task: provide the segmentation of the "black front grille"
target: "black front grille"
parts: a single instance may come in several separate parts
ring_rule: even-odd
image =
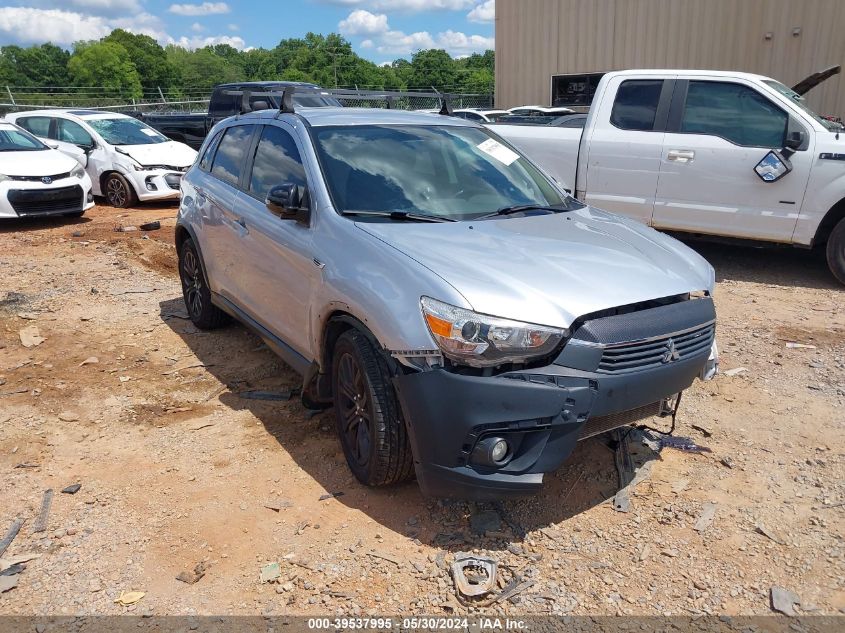
[[[164,177],[166,184],[172,189],[179,190],[182,177],[182,174],[172,173],[167,173]]]
[[[604,349],[598,369],[598,373],[613,374],[629,373],[657,367],[699,356],[710,352],[715,332],[715,324],[709,324],[680,333],[653,338],[645,341],[626,343],[609,346]]]
[[[631,410],[599,417],[589,418],[581,430],[579,436],[579,441],[617,428],[631,424],[647,418],[656,416],[660,413],[661,407],[661,402],[654,402]]]
[[[67,171],[66,173],[44,176],[9,176],[9,179],[13,181],[34,182],[42,182],[46,178],[51,181],[55,181],[63,179],[70,177],[71,173]]]
[[[20,216],[59,213],[72,213],[82,211],[84,202],[83,197],[83,190],[80,185],[48,189],[16,189],[8,191],[8,199],[16,213]]]

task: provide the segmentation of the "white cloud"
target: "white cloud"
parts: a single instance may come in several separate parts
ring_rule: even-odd
[[[495,44],[494,38],[477,35],[468,35],[462,32],[457,32],[450,30],[437,35],[437,47],[446,49],[452,54],[465,54],[483,51],[494,48]]]
[[[134,33],[148,35],[163,45],[172,44],[192,49],[221,43],[228,44],[242,50],[247,48],[243,38],[236,36],[183,36],[177,39],[168,34],[160,18],[150,13],[140,13],[129,17],[113,18],[81,14],[77,12],[54,9],[43,9],[24,7],[0,7],[0,42],[25,45],[39,44],[49,40],[55,44],[68,47],[78,41],[99,39],[107,35],[115,28],[121,28]]]
[[[40,44],[48,39],[56,44],[69,45],[76,41],[83,40],[98,39],[108,34],[111,30],[105,19],[101,17],[83,15],[79,13],[54,9],[40,9],[25,7],[0,7],[0,40],[22,44]]]
[[[408,33],[390,28],[386,14],[375,14],[362,9],[355,9],[338,26],[341,33],[348,36],[366,36],[359,46],[363,49],[376,49],[380,54],[409,55],[419,50],[435,48],[441,48],[453,55],[465,55],[486,50],[494,47],[494,38],[477,35],[470,35],[450,30],[433,35],[427,31]],[[334,0],[349,4],[358,0]],[[451,0],[433,0],[433,4],[446,2]]]
[[[364,5],[371,9],[378,10],[416,12],[438,10],[448,10],[457,11],[469,9],[475,5],[478,0],[321,0],[325,3],[351,7]]]
[[[225,2],[203,2],[200,4],[192,4],[188,3],[182,4],[173,4],[167,9],[171,13],[184,16],[196,16],[218,14],[225,14],[231,11],[229,5]]]
[[[244,40],[241,37],[221,35],[223,36],[193,36],[189,37],[183,36],[176,40],[170,39],[169,43],[191,50],[219,44],[227,44],[239,50],[246,50],[247,48]]]
[[[407,34],[401,31],[389,31],[380,38],[380,43],[377,49],[379,53],[385,54],[408,55],[419,50],[437,48],[434,38],[426,31]]]
[[[204,31],[205,27],[201,24],[197,22],[194,22],[190,27],[191,30],[198,33]]]
[[[347,18],[341,21],[338,25],[340,33],[347,35],[372,35],[384,33],[388,30],[388,20],[386,14],[374,14],[365,10],[359,9],[351,12]]]
[[[495,17],[495,0],[486,0],[475,6],[468,14],[467,17],[468,21],[479,23],[490,23],[494,21]]]
[[[235,32],[239,31],[240,27],[236,24],[235,23],[231,23],[227,25],[227,28],[231,31]]]

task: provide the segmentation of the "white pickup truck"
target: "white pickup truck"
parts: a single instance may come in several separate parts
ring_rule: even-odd
[[[661,230],[792,244],[803,247],[826,247],[827,261],[835,277],[845,285],[845,137],[841,125],[825,120],[808,108],[798,94],[777,81],[763,76],[734,72],[686,70],[632,70],[606,73],[598,85],[584,129],[525,125],[491,125],[491,129],[518,148],[579,199],[591,205],[632,217]]]

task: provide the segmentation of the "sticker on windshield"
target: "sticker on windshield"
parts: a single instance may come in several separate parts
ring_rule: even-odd
[[[146,128],[141,128],[140,131],[148,136],[152,137],[156,137],[159,135],[158,134],[155,130]]]
[[[477,148],[507,166],[509,166],[519,158],[518,154],[495,140],[491,138],[476,146]]]

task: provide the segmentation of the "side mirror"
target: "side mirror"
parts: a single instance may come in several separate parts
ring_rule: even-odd
[[[303,186],[298,186],[292,183],[285,183],[271,188],[266,198],[265,203],[268,209],[282,219],[287,219],[307,222],[310,214],[310,207],[307,188]]]
[[[50,148],[55,150],[59,148],[59,144],[54,142],[46,141],[45,140],[45,144]]]
[[[806,138],[805,132],[801,131],[792,131],[787,134],[785,141],[785,148],[794,152],[799,150],[804,145]]]
[[[778,181],[792,171],[792,165],[788,158],[776,150],[772,150],[756,165],[754,169],[759,178],[767,183]]]

